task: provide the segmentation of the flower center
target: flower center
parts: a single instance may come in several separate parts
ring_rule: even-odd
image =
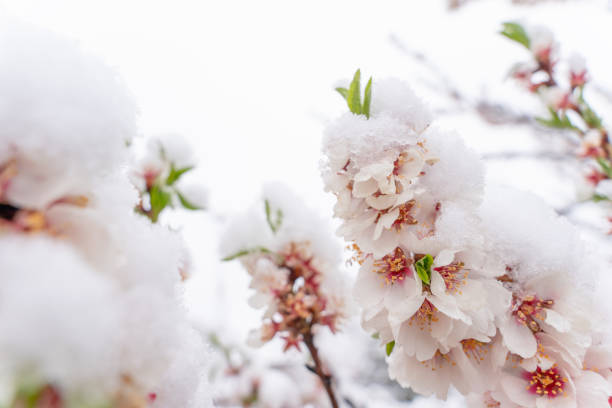
[[[405,152],[401,153],[400,153],[398,157],[394,162],[393,174],[394,176],[398,176],[400,172],[400,170],[402,166],[407,160],[407,155]]]
[[[465,354],[468,358],[473,359],[478,363],[484,360],[489,351],[490,343],[485,343],[478,341],[474,339],[467,339],[462,341],[461,340],[462,347]]]
[[[434,356],[430,360],[422,361],[421,363],[423,366],[431,368],[432,371],[436,371],[437,369],[441,369],[447,365],[456,366],[456,362],[452,360],[448,354],[442,354],[438,349]]]
[[[501,407],[501,403],[497,401],[491,396],[490,392],[487,392],[484,397],[484,403],[486,408],[497,408]]]
[[[554,305],[554,301],[550,299],[546,300],[542,300],[533,295],[530,295],[523,298],[518,307],[516,307],[513,313],[516,319],[520,324],[524,325],[530,329],[535,333],[539,332],[541,329],[537,320],[543,321],[546,317],[545,311]],[[519,300],[515,298],[514,301],[515,305],[519,304]]]
[[[375,272],[382,275],[387,284],[393,284],[399,281],[403,281],[408,276],[412,276],[412,270],[411,268],[412,260],[407,257],[401,248],[397,247],[391,254],[386,255],[381,259],[374,262]]]
[[[401,230],[403,225],[413,225],[418,224],[418,221],[412,216],[411,212],[415,205],[416,205],[416,201],[413,199],[399,206],[399,214],[397,218],[392,225],[397,231]]]
[[[451,264],[434,268],[443,278],[446,286],[447,291],[451,293],[457,293],[462,294],[460,288],[466,285],[469,271],[462,268],[465,266],[463,262],[453,262]]]
[[[430,332],[431,330],[431,324],[438,321],[437,315],[438,311],[436,308],[429,300],[425,299],[423,303],[420,307],[415,313],[409,320],[408,324],[411,326],[414,322],[419,326],[420,330],[424,330],[427,325]]]
[[[549,370],[543,370],[538,366],[536,370],[532,372],[525,372],[524,377],[530,384],[525,388],[531,393],[541,396],[546,396],[549,398],[554,398],[560,395],[565,395],[564,388],[568,378],[563,378],[555,364]]]

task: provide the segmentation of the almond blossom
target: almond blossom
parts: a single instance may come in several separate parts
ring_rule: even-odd
[[[314,364],[312,371],[319,377],[333,407],[338,407],[331,374],[324,369],[315,341],[316,333],[325,326],[335,334],[346,313],[346,297],[344,288],[337,271],[340,251],[338,245],[325,236],[328,226],[300,202],[286,187],[279,185],[270,185],[265,188],[263,204],[250,210],[242,217],[237,217],[228,228],[223,248],[228,255],[224,260],[239,259],[252,278],[249,286],[256,291],[248,301],[251,306],[264,309],[262,327],[251,331],[248,342],[251,346],[260,346],[278,336],[284,343],[284,351],[307,349]],[[242,240],[236,242],[235,236],[243,236]]]
[[[376,336],[387,349],[389,377],[419,393],[445,399],[451,386],[469,397],[473,407],[571,407],[606,406],[612,393],[605,377],[584,366],[586,353],[594,339],[593,304],[588,298],[589,288],[575,285],[576,276],[596,278],[585,262],[584,246],[571,226],[530,195],[488,187],[483,191],[483,171],[478,159],[454,135],[418,125],[423,122],[403,110],[399,120],[391,99],[382,104],[390,113],[373,104],[378,91],[414,107],[420,104],[404,84],[394,83],[395,94],[385,89],[391,82],[367,82],[363,104],[359,94],[359,70],[349,88],[338,88],[350,108],[352,118],[345,116],[329,126],[324,141],[325,160],[322,171],[326,187],[337,196],[335,215],[343,221],[337,232],[350,242],[360,267],[353,294],[362,309],[362,327]],[[545,32],[530,44],[539,62],[552,68],[554,44]],[[415,108],[414,115],[422,114],[422,108]],[[557,109],[574,109],[569,105]]]

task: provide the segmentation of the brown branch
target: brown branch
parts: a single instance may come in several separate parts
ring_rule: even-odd
[[[338,408],[339,406],[335,395],[332,386],[332,376],[324,372],[321,361],[319,357],[318,351],[314,343],[314,339],[312,333],[310,332],[303,336],[303,341],[306,345],[310,353],[314,363],[314,373],[318,376],[322,383],[326,391],[329,398],[331,404],[333,408]]]

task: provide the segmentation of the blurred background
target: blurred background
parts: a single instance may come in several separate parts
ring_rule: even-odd
[[[347,82],[358,67],[366,78],[398,77],[408,82],[435,112],[437,126],[458,131],[486,160],[488,182],[510,185],[536,193],[576,224],[596,255],[608,264],[612,255],[607,208],[584,199],[581,193],[583,178],[575,153],[576,142],[538,124],[533,118],[547,112],[540,102],[509,78],[509,70],[517,62],[529,59],[526,50],[498,34],[505,20],[545,26],[553,32],[565,57],[575,50],[585,57],[592,82],[588,85],[587,98],[607,124],[612,118],[612,59],[609,48],[612,37],[612,2],[601,0],[532,1],[504,0],[307,1],[185,1],[120,0],[88,1],[13,0],[0,2],[1,11],[69,36],[116,68],[127,82],[140,108],[141,131],[144,136],[166,131],[181,133],[190,141],[198,158],[198,169],[189,176],[208,189],[209,205],[206,212],[167,214],[166,222],[182,230],[192,255],[194,275],[187,285],[187,306],[204,333],[230,357],[219,357],[219,372],[248,360],[257,366],[295,364],[300,368],[301,355],[292,351],[284,356],[275,342],[253,352],[244,345],[248,330],[257,327],[260,313],[247,306],[248,276],[237,263],[221,263],[218,242],[226,221],[249,206],[259,197],[262,184],[269,181],[283,181],[322,214],[332,215],[333,197],[324,193],[318,170],[322,130],[327,122],[347,109],[334,87]],[[374,407],[405,406],[465,406],[458,396],[445,404],[431,399],[417,399],[387,381],[382,350],[351,321],[341,335],[325,339],[322,351],[338,373],[348,405]],[[239,386],[219,384],[222,389]],[[213,382],[223,377],[216,373]]]

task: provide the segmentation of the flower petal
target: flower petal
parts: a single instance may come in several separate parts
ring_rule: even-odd
[[[511,317],[506,317],[500,324],[499,328],[503,338],[503,341],[507,348],[512,352],[519,355],[524,358],[530,358],[534,356],[537,350],[537,342],[531,330],[525,326],[517,322]]]

